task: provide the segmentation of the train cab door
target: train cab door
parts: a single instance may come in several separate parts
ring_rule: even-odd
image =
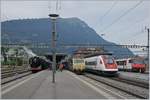
[[[103,70],[104,68],[104,63],[102,58],[100,56],[97,60],[97,69],[99,70]]]
[[[93,69],[96,70],[98,69],[97,63],[98,65],[97,60],[97,58],[94,58],[93,61]]]
[[[129,72],[132,68],[132,60],[130,59],[127,60],[126,68]]]

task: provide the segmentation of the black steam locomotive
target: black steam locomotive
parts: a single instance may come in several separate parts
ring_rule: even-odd
[[[33,73],[43,70],[50,68],[51,70],[52,62],[48,61],[50,60],[45,59],[35,56],[33,57],[32,57],[29,59],[29,63],[31,68],[32,73]]]

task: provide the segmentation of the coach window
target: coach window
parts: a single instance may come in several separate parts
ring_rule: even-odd
[[[86,62],[87,65],[96,65],[97,64],[96,61],[92,61],[94,62]]]
[[[129,60],[129,63],[132,63],[132,60]]]

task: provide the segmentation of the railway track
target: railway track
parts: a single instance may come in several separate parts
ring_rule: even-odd
[[[22,74],[23,73],[31,71],[29,70],[31,69],[26,69],[23,68],[19,69],[14,69],[16,70],[11,69],[3,71],[2,69],[1,74],[1,79],[8,78],[6,77],[11,77],[17,74]]]
[[[133,85],[144,88],[149,89],[149,84],[148,83],[144,83],[144,81],[142,84],[142,82],[130,80],[121,78],[122,77],[114,77],[110,79],[122,82]]]
[[[5,84],[13,81],[24,77],[32,74],[33,73],[29,71],[27,72],[22,73],[15,75],[13,75],[13,76],[1,79],[1,85],[4,85]]]
[[[1,73],[1,85],[8,83],[15,80],[26,76],[32,74],[29,68],[20,67],[18,68],[14,68],[16,69],[10,68],[2,68]]]
[[[127,81],[128,80],[122,79],[111,77],[104,77],[96,75],[89,73],[85,73],[84,76],[97,81],[112,87],[124,92],[128,93],[129,94],[137,97],[141,99],[148,99],[149,97],[149,88],[146,87],[148,86],[144,87],[143,85],[137,85],[140,83],[136,83],[135,81],[135,83]]]

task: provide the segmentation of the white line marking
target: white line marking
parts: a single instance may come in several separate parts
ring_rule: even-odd
[[[102,95],[107,99],[116,99],[116,98],[109,95],[107,94],[109,93],[107,93],[103,91],[102,91],[90,83],[86,81],[85,81],[77,76],[73,74],[71,74],[71,73],[67,71],[67,73],[68,73],[77,79],[85,84],[89,87],[90,87],[97,92]]]
[[[40,72],[31,77],[27,79],[22,81],[22,82],[19,83],[3,91],[2,90],[2,95],[12,90],[17,87],[30,80],[33,78],[34,78],[41,74],[41,73],[44,71]]]

